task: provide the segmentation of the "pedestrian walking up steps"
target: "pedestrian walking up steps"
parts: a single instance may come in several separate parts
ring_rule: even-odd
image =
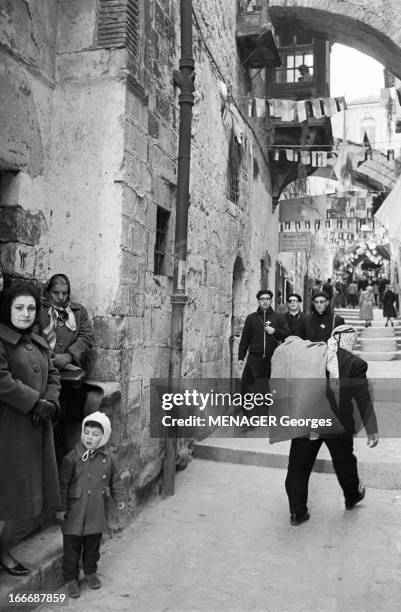
[[[359,318],[359,309],[335,309],[335,312],[344,318],[346,324],[352,325],[358,332],[354,353],[360,356],[367,361],[388,361],[396,359],[401,359],[401,320],[394,320],[394,327],[385,327],[385,321],[380,310],[374,309],[374,319],[371,327],[365,327],[365,321]]]

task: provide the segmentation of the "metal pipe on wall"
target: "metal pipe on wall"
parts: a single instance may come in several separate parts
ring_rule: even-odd
[[[187,248],[187,234],[188,222],[191,139],[192,108],[194,103],[194,70],[195,64],[192,54],[192,0],[180,0],[181,34],[181,58],[179,64],[179,71],[174,70],[173,76],[174,82],[181,90],[179,97],[180,114],[179,125],[178,158],[174,262],[173,292],[171,298],[172,307],[171,316],[171,329],[169,363],[169,388],[173,387],[173,381],[181,378],[183,330],[184,307],[187,298],[185,294],[185,283]],[[176,465],[177,443],[177,437],[167,437],[165,441],[165,452],[163,466],[163,495],[174,495]]]

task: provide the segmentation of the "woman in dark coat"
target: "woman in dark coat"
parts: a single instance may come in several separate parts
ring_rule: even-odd
[[[53,362],[60,374],[61,380],[60,413],[54,430],[57,459],[60,465],[62,459],[74,446],[79,436],[81,425],[82,417],[89,413],[97,410],[104,394],[99,388],[84,381],[84,377],[89,365],[89,360],[94,344],[94,337],[91,323],[87,311],[82,305],[72,301],[70,295],[71,291],[70,282],[67,276],[59,273],[52,276],[46,284],[44,295],[41,299],[41,306],[39,320],[41,333],[46,340],[52,353]]]
[[[55,354],[53,360],[55,366],[61,371],[68,364],[73,364],[86,370],[86,362],[93,348],[94,340],[92,326],[86,309],[81,305],[71,301],[70,294],[71,290],[68,277],[63,274],[56,274],[50,278],[46,286],[44,295],[41,300],[40,321],[41,332],[47,341],[50,348]]]
[[[54,508],[60,503],[58,478],[51,419],[57,413],[60,384],[58,373],[52,364],[46,342],[33,332],[39,305],[39,299],[34,286],[16,282],[3,293],[0,311],[0,538],[0,566],[11,574],[17,576],[27,574],[31,571],[18,563],[10,553],[9,544],[11,534],[10,521],[22,521],[40,515],[44,508]]]
[[[396,302],[397,296],[391,289],[391,285],[387,283],[386,289],[383,295],[382,302],[383,300],[383,315],[387,320],[385,325],[387,328],[389,321],[391,324],[393,327],[393,323],[392,319],[397,317],[397,313],[394,304]]]

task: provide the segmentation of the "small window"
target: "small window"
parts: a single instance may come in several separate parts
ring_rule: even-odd
[[[291,42],[288,37],[280,37],[280,46],[279,50],[282,61],[282,67],[276,70],[276,83],[288,83],[307,82],[313,80],[314,67],[313,40],[305,38],[300,40],[299,36],[294,35]],[[302,64],[308,68],[306,76],[305,73],[301,74],[298,69]]]
[[[229,144],[228,165],[228,184],[229,198],[233,203],[238,203],[240,194],[240,170],[242,158],[242,148],[235,135],[234,130],[232,130]]]
[[[167,235],[169,226],[170,212],[159,206],[157,206],[156,230],[154,254],[154,274],[159,275],[166,275],[165,264],[167,244]]]

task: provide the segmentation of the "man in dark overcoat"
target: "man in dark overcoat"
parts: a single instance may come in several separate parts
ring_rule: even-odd
[[[289,328],[290,335],[295,336],[300,336],[302,332],[302,322],[306,315],[300,311],[300,306],[302,302],[302,298],[299,294],[291,293],[287,298],[288,312],[283,315],[285,319]]]
[[[315,293],[312,302],[314,311],[307,315],[300,323],[299,334],[302,339],[314,342],[327,342],[332,332],[333,328],[344,324],[344,320],[341,316],[334,314],[330,307],[329,295],[323,291]]]
[[[257,292],[258,307],[257,311],[247,316],[242,332],[238,353],[238,360],[241,366],[248,352],[248,354],[241,381],[243,394],[254,391],[257,379],[263,379],[265,388],[268,392],[267,382],[271,373],[271,358],[280,341],[284,340],[289,334],[288,326],[283,315],[274,311],[271,306],[273,294],[270,290],[261,290]],[[247,410],[243,412],[248,417],[252,416],[252,410]]]

